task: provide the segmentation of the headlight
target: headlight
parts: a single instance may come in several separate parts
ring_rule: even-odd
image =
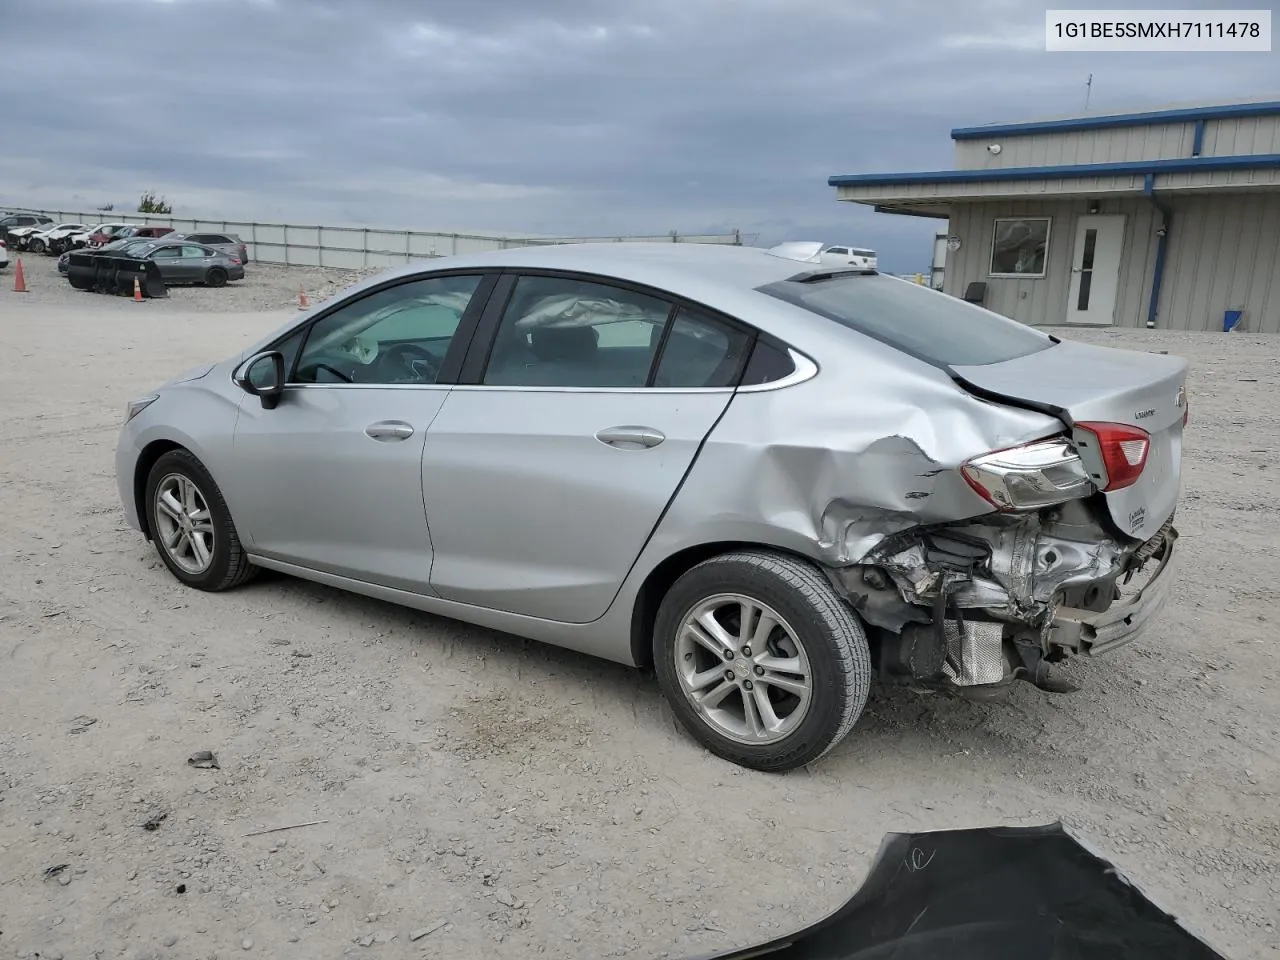
[[[129,422],[147,407],[158,399],[158,395],[152,395],[129,401],[126,406],[126,412],[125,423]]]

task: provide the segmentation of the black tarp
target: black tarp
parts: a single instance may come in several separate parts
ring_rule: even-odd
[[[67,271],[68,282],[77,289],[130,297],[133,293],[134,278],[137,278],[143,297],[167,297],[167,289],[158,266],[152,261],[105,253],[76,251],[69,254]]]
[[[770,960],[1226,960],[1147,898],[1111,864],[1056,824],[1024,828],[1008,827],[887,835],[869,874],[857,893],[833,915],[802,931],[760,946],[703,956],[700,960],[745,960],[749,957],[766,957]]]

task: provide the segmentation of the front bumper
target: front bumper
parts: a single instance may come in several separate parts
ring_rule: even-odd
[[[1048,632],[1049,645],[1070,649],[1082,654],[1097,655],[1108,653],[1137,639],[1144,633],[1163,607],[1176,580],[1177,531],[1170,526],[1164,537],[1164,542],[1152,559],[1157,561],[1157,567],[1145,584],[1131,594],[1117,599],[1106,611],[1100,612],[1068,607],[1057,607]]]
[[[142,526],[135,499],[134,476],[137,464],[142,451],[135,428],[127,423],[122,428],[118,438],[115,454],[115,464],[117,489],[124,515],[129,526],[135,530],[142,531]]]

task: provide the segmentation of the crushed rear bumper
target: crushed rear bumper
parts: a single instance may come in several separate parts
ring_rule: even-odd
[[[1165,532],[1163,542],[1151,558],[1158,563],[1149,579],[1138,589],[1115,600],[1106,611],[1100,612],[1062,606],[1056,608],[1047,636],[1049,644],[1089,655],[1106,654],[1137,639],[1145,632],[1164,606],[1176,580],[1177,532],[1171,525]]]

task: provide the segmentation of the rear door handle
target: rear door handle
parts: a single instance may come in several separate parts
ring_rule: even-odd
[[[656,446],[665,440],[665,435],[659,430],[642,426],[626,425],[602,429],[595,434],[596,438],[602,443],[621,448],[650,448]]]
[[[381,421],[370,425],[365,428],[366,435],[381,442],[397,441],[407,439],[413,435],[414,429],[411,425],[402,421]]]

